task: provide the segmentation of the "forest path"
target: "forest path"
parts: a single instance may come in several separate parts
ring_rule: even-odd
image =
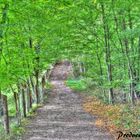
[[[64,64],[60,64],[56,65],[51,74],[51,80],[53,85],[53,89],[46,102],[45,105],[37,110],[37,116],[33,118],[30,122],[31,123],[26,126],[26,132],[24,136],[23,135],[23,140],[113,140],[112,136],[108,133],[103,131],[96,127],[94,123],[95,123],[96,117],[92,115],[89,114],[82,109],[83,97],[79,94],[75,93],[69,88],[65,86],[64,81],[67,78],[71,71],[71,66],[67,63],[62,63]]]

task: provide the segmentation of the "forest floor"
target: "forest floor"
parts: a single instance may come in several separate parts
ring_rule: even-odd
[[[83,104],[85,100],[83,95],[78,93],[73,92],[72,90],[65,85],[65,81],[69,75],[71,71],[71,66],[67,64],[63,63],[64,64],[60,64],[56,65],[52,71],[50,80],[53,86],[53,88],[45,102],[44,106],[41,107],[37,109],[37,115],[31,119],[29,125],[25,126],[26,130],[25,134],[23,135],[22,140],[113,140],[114,138],[105,130],[100,129],[102,128],[97,127],[95,123],[98,118],[97,116],[94,116],[90,114],[83,109]]]

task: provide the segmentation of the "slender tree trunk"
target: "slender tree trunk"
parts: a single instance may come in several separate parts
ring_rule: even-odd
[[[29,90],[30,102],[30,108],[32,108],[32,93],[30,87],[30,82],[31,84],[33,93],[35,94],[36,92],[35,93],[35,88],[31,75],[28,81],[27,80]],[[29,47],[32,48],[33,48],[33,42],[32,37],[29,37]],[[29,26],[29,32],[31,32],[31,28]]]
[[[30,82],[31,81],[27,80],[28,88],[27,86],[28,90],[28,94],[27,92],[29,98],[28,99],[29,104],[29,108],[32,108],[32,94],[30,86]]]
[[[23,117],[26,117],[26,106],[25,93],[23,85],[22,87],[22,103],[23,113]]]
[[[0,100],[1,98],[1,94],[2,96],[1,91],[1,87],[0,90]]]
[[[32,88],[33,93],[35,94],[35,87],[32,77],[30,75],[30,81]]]
[[[126,56],[123,46],[123,42],[119,34],[119,26],[118,19],[115,13],[114,4],[115,0],[112,0],[112,7],[114,19],[116,28],[115,29],[119,42],[121,47],[121,51],[124,57],[123,58],[123,68],[124,72],[125,72],[127,68],[126,64],[127,58],[126,60]],[[126,97],[127,97],[125,92],[123,92],[123,102],[126,102]],[[121,62],[121,61],[120,60],[120,62]],[[121,67],[121,66],[120,65],[120,67]]]
[[[103,77],[103,71],[102,67],[101,58],[99,56],[98,52],[95,54],[97,55],[97,59],[99,63],[100,75],[102,77]],[[100,85],[101,85],[104,96],[104,102],[106,99],[105,88],[104,90],[103,85],[104,84],[102,79],[100,81]]]
[[[34,69],[36,81],[35,89],[36,93],[35,91],[36,95],[37,103],[38,105],[40,101],[40,97],[39,86],[39,74],[40,70],[39,72],[40,57],[39,58],[40,51],[40,47],[39,42],[37,46],[35,46],[35,49],[37,57],[36,56],[35,61],[36,65]]]
[[[21,108],[20,95],[22,92],[19,84],[17,84],[18,92],[17,96],[18,104],[18,123],[20,126],[21,122]]]
[[[18,96],[16,92],[14,92],[14,97],[15,103],[16,113],[16,117],[18,117],[19,110],[18,107]]]
[[[46,83],[45,74],[42,78],[42,83],[41,81],[42,85],[42,98],[44,98],[45,88]]]
[[[0,116],[4,115],[3,114],[2,102],[2,98],[1,89],[0,90]]]
[[[133,92],[134,100],[136,98],[137,100],[136,87],[137,83],[137,79],[136,64],[136,57],[131,58],[132,60],[131,64],[132,66],[132,70],[133,74],[132,72],[133,78],[132,84],[133,88]],[[131,14],[131,10],[129,8],[128,12],[129,26],[129,27],[132,31],[133,27],[133,26]],[[134,43],[134,39],[132,36],[130,41],[131,43],[130,42],[131,46],[131,52],[133,56],[134,56],[136,52],[135,53]]]
[[[138,50],[138,55],[137,66],[138,64],[137,73],[137,83],[139,83],[140,81],[140,37],[139,35],[138,43],[138,47],[137,52]],[[137,95],[139,99],[140,97],[140,91],[137,91]]]
[[[39,96],[39,72],[37,71],[35,71],[35,75],[36,81],[35,90],[37,103],[38,105],[40,101]]]
[[[128,71],[129,78],[131,81],[129,88],[130,86],[130,95],[132,104],[135,104],[135,100],[134,102],[135,97],[135,93],[133,85],[133,71],[130,59],[129,54],[129,46],[128,41],[126,38],[122,41],[124,42],[125,50],[125,54],[127,59]],[[123,24],[122,22],[123,28],[124,32],[126,29],[126,25],[125,18],[123,18]]]
[[[28,113],[30,109],[30,94],[28,84],[27,85],[25,89],[26,96],[25,100],[26,98],[26,107]],[[28,82],[28,81],[27,80],[27,82]]]
[[[15,105],[16,113],[16,117],[18,117],[18,110],[19,112],[18,105],[18,98],[17,100],[18,95],[17,94],[19,93],[16,93],[11,85],[10,86],[11,90],[13,93]]]
[[[4,128],[7,134],[11,133],[10,132],[9,119],[8,109],[7,96],[3,95],[1,95],[2,97],[3,111],[4,117],[3,115]]]
[[[29,39],[29,47],[32,48],[33,48],[33,42],[31,36]]]
[[[107,68],[108,82],[109,80],[110,86],[111,84],[113,79],[112,78],[112,72],[111,57],[111,49],[110,51],[111,47],[110,49],[109,38],[109,28],[107,22],[106,24],[105,11],[104,6],[105,5],[101,4],[102,14],[103,23],[104,35],[105,48],[105,52],[106,56],[105,57]],[[111,86],[109,89],[109,101],[112,105],[114,102],[114,96],[113,89]]]

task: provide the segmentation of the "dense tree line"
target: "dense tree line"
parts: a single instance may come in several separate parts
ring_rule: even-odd
[[[65,41],[68,36],[69,42],[64,46],[70,46],[69,48],[72,53],[70,54],[72,58],[76,58],[75,61],[80,61],[83,68],[83,63],[86,70],[86,76],[93,78],[93,80],[97,82],[97,85],[103,89],[103,93],[107,95],[108,93],[109,102],[114,103],[116,99],[115,95],[116,96],[120,96],[116,91],[117,89],[121,94],[121,97],[124,102],[129,100],[133,105],[139,97],[139,47],[140,42],[139,37],[139,7],[139,1],[127,0],[129,1],[116,1],[112,0],[106,1],[99,0],[95,1],[82,1],[72,2],[70,8],[66,8],[67,14],[67,19],[70,15],[71,17],[70,21],[67,22],[69,30],[67,35],[64,40]]]

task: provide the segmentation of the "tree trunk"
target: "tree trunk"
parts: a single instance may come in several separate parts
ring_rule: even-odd
[[[11,133],[10,132],[9,119],[8,109],[7,96],[3,95],[1,95],[2,97],[3,111],[4,116],[3,114],[3,116],[4,128],[7,134]]]
[[[16,113],[16,117],[18,117],[19,110],[18,107],[18,96],[16,92],[14,92],[14,97],[15,103]]]
[[[2,102],[2,98],[1,89],[0,90],[0,116],[4,115],[3,114]]]
[[[26,103],[25,96],[24,87],[22,87],[22,105],[23,113],[23,117],[26,117]]]
[[[28,97],[29,108],[32,108],[32,94],[30,86],[30,82],[31,81],[27,80],[27,85],[28,83],[27,89],[28,87],[28,94],[27,92],[29,99]]]
[[[114,4],[115,0],[112,0],[112,7],[114,19],[115,24],[116,28],[115,29],[119,42],[121,47],[121,51],[124,57],[123,58],[123,68],[124,72],[125,72],[127,68],[126,63],[127,60],[126,57],[125,51],[123,47],[123,40],[121,38],[119,34],[119,26],[118,19],[115,13]],[[126,94],[127,93],[123,92],[123,102],[126,102]],[[120,62],[121,64],[121,59]]]
[[[22,94],[22,92],[19,84],[17,84],[18,92],[17,96],[18,104],[18,123],[20,126],[21,122],[21,105],[20,98],[20,94]]]
[[[35,71],[36,84],[35,87],[36,99],[37,104],[39,104],[40,101],[39,96],[39,72],[37,71]]]
[[[126,38],[122,41],[124,42],[125,50],[125,54],[127,59],[128,71],[129,78],[131,81],[130,86],[129,84],[130,89],[130,93],[131,101],[132,104],[135,104],[135,100],[134,102],[135,97],[135,93],[133,85],[133,72],[132,65],[130,60],[129,51],[129,46],[127,38]],[[125,19],[124,17],[122,21],[122,26],[124,32],[126,29],[126,24]]]
[[[112,71],[111,56],[111,50],[110,50],[111,48],[109,42],[110,39],[109,36],[110,38],[109,33],[109,28],[107,22],[106,24],[105,11],[104,6],[105,5],[101,4],[102,14],[103,23],[104,35],[105,49],[105,59],[107,67],[107,70],[108,80],[111,86],[112,81]],[[109,89],[109,101],[112,105],[114,102],[114,97],[113,88],[111,87]]]
[[[30,75],[30,81],[32,88],[33,93],[35,94],[35,87],[32,77]]]

